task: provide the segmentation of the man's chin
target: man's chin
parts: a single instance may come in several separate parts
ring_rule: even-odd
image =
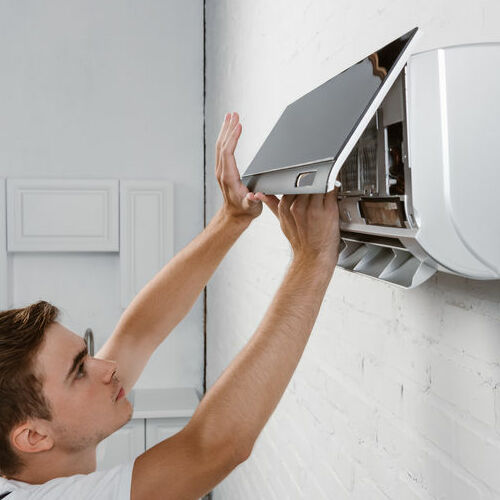
[[[129,410],[128,415],[127,422],[131,420],[133,415],[133,410],[134,410],[133,406],[127,398],[128,407],[129,405]]]
[[[132,419],[133,413],[133,406],[129,400],[125,397],[123,397],[123,400],[119,402],[120,405],[120,403],[128,408],[128,410],[123,410],[126,416],[125,415],[124,420],[123,423],[119,426],[121,427],[127,423]]]
[[[113,434],[125,425],[132,419],[133,411],[133,407],[131,403],[127,400],[125,404],[125,401],[120,402],[129,410],[121,409],[122,415],[119,421],[116,422],[112,429],[104,433],[99,435],[97,441],[96,446],[102,441],[108,437]]]

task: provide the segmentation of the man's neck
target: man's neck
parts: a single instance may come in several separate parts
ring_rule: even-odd
[[[34,454],[29,457],[29,464],[18,474],[7,479],[20,481],[32,484],[42,484],[54,478],[71,476],[77,474],[87,474],[96,471],[96,448],[94,447],[75,453],[69,454],[63,453],[48,455],[42,453]]]

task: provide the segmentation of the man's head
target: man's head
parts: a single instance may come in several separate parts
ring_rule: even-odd
[[[59,309],[43,300],[24,308],[0,312],[0,474],[10,478],[29,466],[33,456],[44,456],[48,461],[58,453],[59,457],[94,451],[99,442],[131,419],[132,406],[126,398],[115,399],[121,386],[117,376],[116,362],[89,357],[83,338],[57,322]]]

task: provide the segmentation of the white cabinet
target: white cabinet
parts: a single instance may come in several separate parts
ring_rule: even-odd
[[[131,462],[138,456],[145,451],[145,419],[133,419],[124,426],[109,436],[98,445],[97,452],[97,470],[108,469],[116,465]]]
[[[124,310],[133,298],[174,255],[174,185],[164,179],[143,180],[139,179],[65,179],[43,178],[0,178],[0,283],[0,310],[12,307],[11,290],[14,280],[9,259],[18,252],[106,252],[119,253],[120,265],[120,286],[121,304]]]
[[[99,443],[97,450],[97,470],[101,470],[108,469],[116,465],[132,462],[140,455],[150,448],[180,431],[188,422],[190,418],[180,418],[163,418],[133,419],[111,435]]]

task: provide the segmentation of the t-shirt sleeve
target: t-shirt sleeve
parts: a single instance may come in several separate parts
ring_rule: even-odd
[[[19,489],[16,488],[5,500],[51,500],[60,499],[83,500],[130,500],[131,482],[134,462],[119,465],[107,470],[93,472],[88,474],[79,474],[67,477],[55,478],[41,485],[24,485]]]

